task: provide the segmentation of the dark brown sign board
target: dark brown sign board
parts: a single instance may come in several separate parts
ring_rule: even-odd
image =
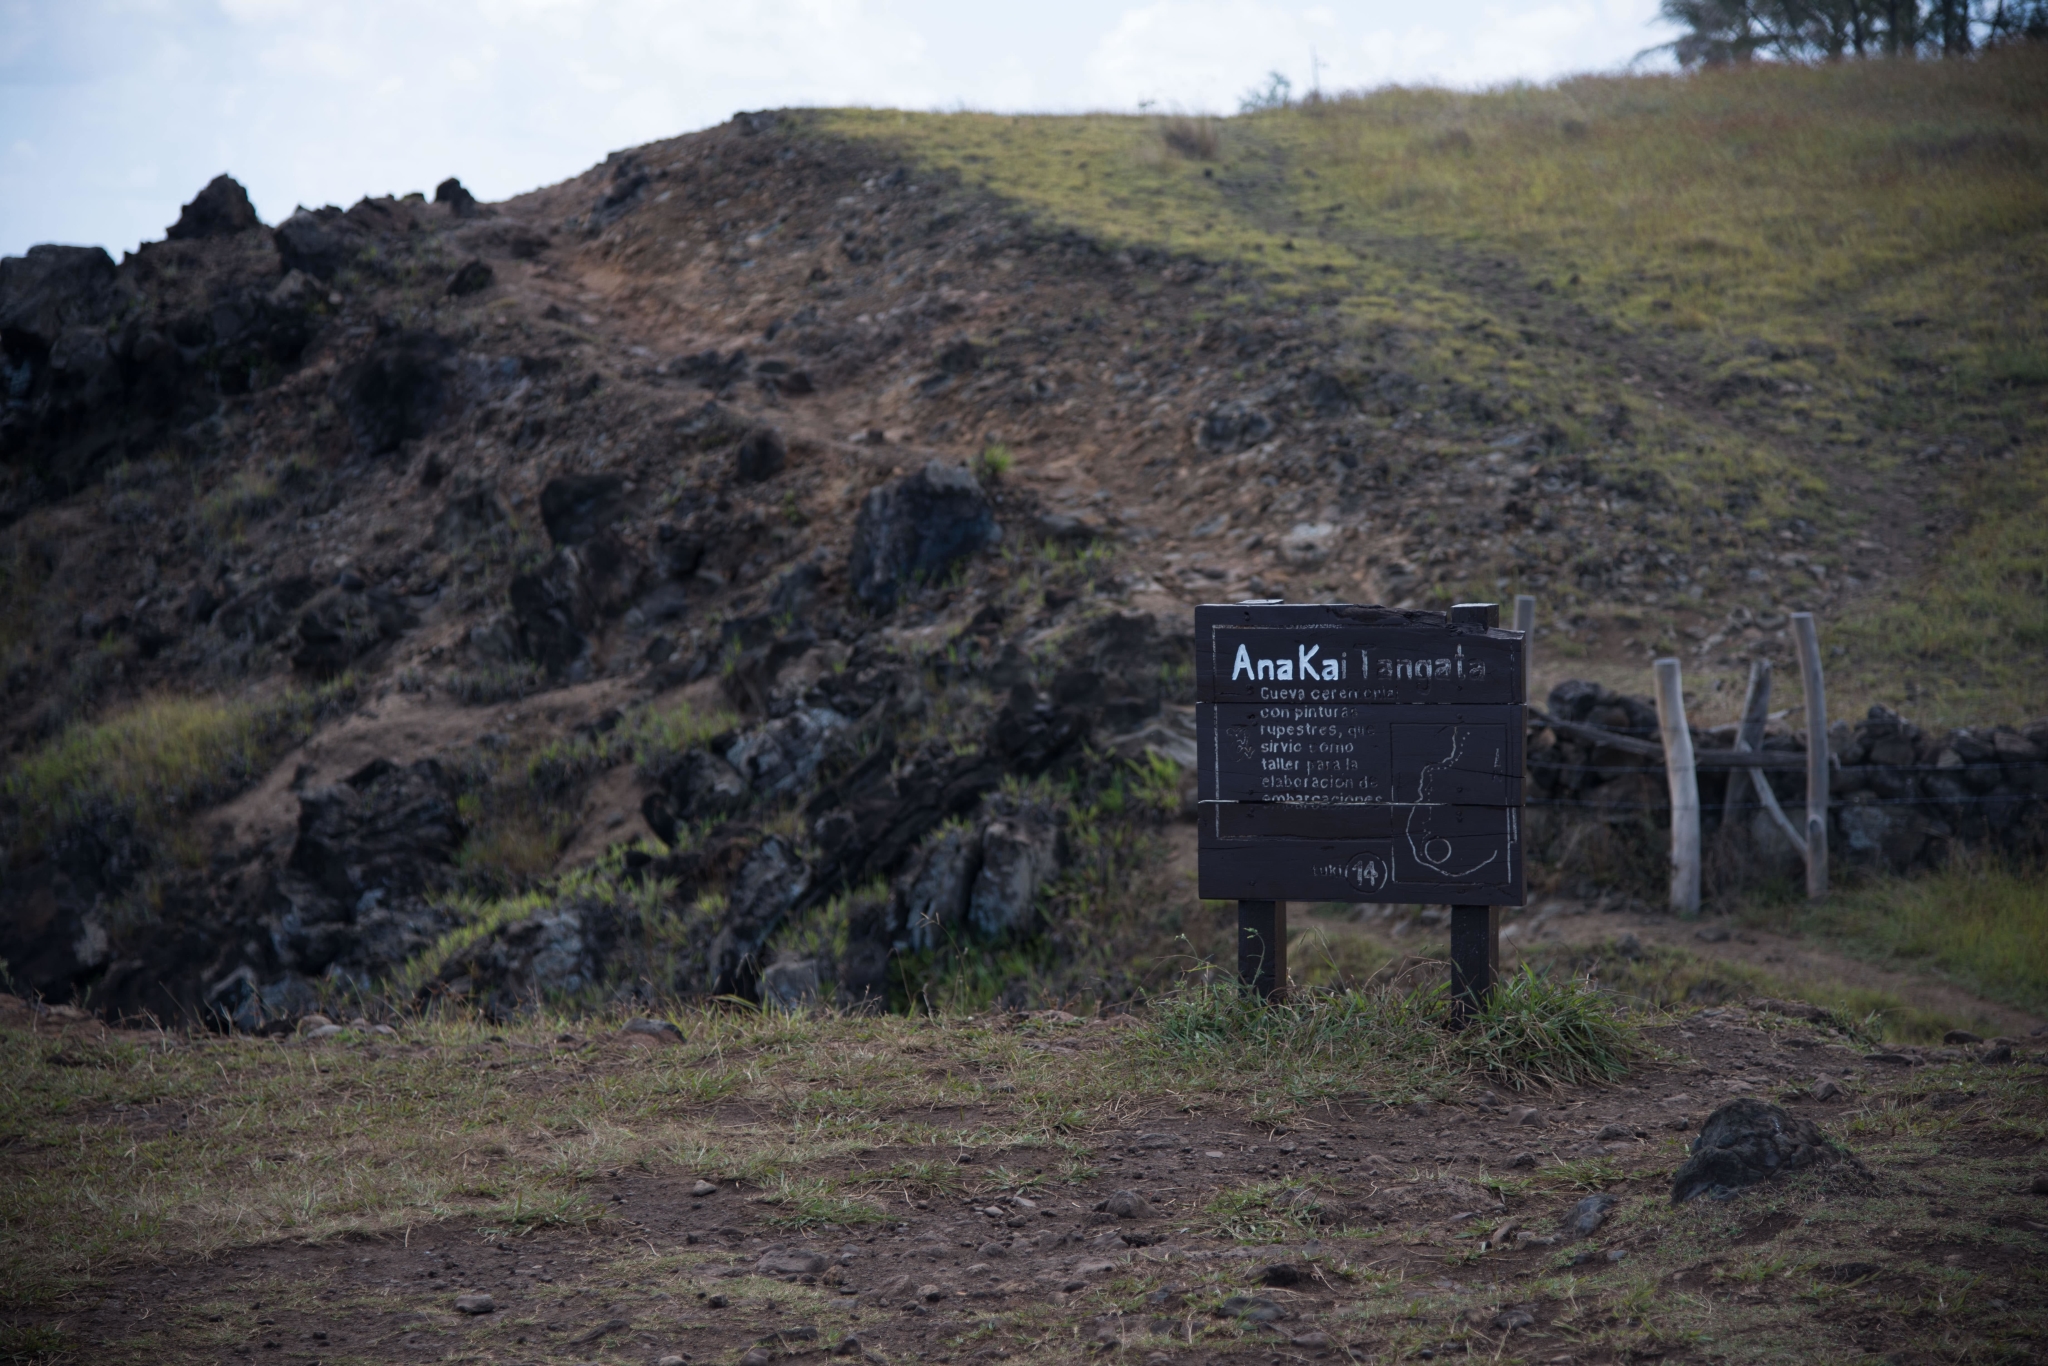
[[[1523,636],[1498,629],[1498,608],[1478,603],[1439,613],[1360,606],[1244,603],[1196,608],[1196,687],[1199,758],[1199,886],[1203,898],[1236,900],[1264,964],[1255,974],[1266,996],[1284,979],[1284,905],[1288,900],[1453,904],[1455,933],[1476,914],[1497,928],[1498,906],[1524,904],[1522,831]],[[1491,980],[1495,929],[1488,929],[1485,962],[1455,975],[1477,996]]]

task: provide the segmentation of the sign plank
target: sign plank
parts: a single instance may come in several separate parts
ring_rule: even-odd
[[[1337,805],[1394,802],[1423,802],[1504,806],[1521,804],[1523,713],[1522,706],[1364,706],[1284,703],[1278,704],[1196,704],[1202,800]]]
[[[1518,905],[1523,901],[1523,860],[1519,810],[1513,807],[1386,804],[1340,808],[1221,802],[1204,805],[1199,836],[1199,894],[1206,899],[1270,899]]]
[[[1215,703],[1458,704],[1512,704],[1526,701],[1520,665],[1523,638],[1516,632],[1452,624],[1444,614],[1356,606],[1239,604],[1196,608],[1196,699]]]

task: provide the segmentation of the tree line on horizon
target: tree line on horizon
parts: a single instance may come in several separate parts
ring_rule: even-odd
[[[2048,0],[1661,0],[1660,16],[1688,30],[1677,39],[1647,51],[1670,51],[1682,67],[1739,65],[1759,58],[1805,62],[1880,56],[1902,58],[1958,56],[2011,42],[2048,40]]]

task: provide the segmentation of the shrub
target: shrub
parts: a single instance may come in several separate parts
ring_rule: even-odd
[[[1160,126],[1160,136],[1168,149],[1192,160],[1214,160],[1219,156],[1221,139],[1219,126],[1214,120],[1176,115],[1163,121]]]

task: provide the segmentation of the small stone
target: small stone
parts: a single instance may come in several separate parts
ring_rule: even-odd
[[[1170,1147],[1174,1145],[1174,1141],[1169,1135],[1154,1132],[1139,1135],[1136,1141],[1136,1146],[1142,1149],[1157,1149]]]
[[[1864,1055],[1864,1060],[1869,1062],[1903,1066],[1911,1066],[1914,1060],[1909,1056],[1895,1052],[1887,1051],[1879,1051]]]
[[[1843,1097],[1846,1093],[1843,1087],[1832,1078],[1820,1078],[1810,1090],[1811,1098],[1817,1102],[1825,1102]]]
[[[857,1356],[863,1353],[864,1347],[860,1337],[849,1333],[832,1348],[832,1354],[843,1356]]]
[[[1575,1205],[1566,1220],[1566,1228],[1580,1236],[1588,1236],[1600,1227],[1618,1202],[1615,1196],[1602,1193],[1586,1196]]]
[[[1978,1061],[1984,1064],[1998,1064],[2009,1063],[2013,1061],[2012,1047],[2006,1043],[1995,1043],[1979,1056]]]
[[[1001,1258],[1008,1255],[1008,1248],[1001,1243],[992,1241],[981,1245],[977,1250],[979,1256],[990,1258]]]
[[[1303,1349],[1315,1350],[1328,1348],[1331,1340],[1327,1334],[1320,1330],[1313,1330],[1294,1336],[1290,1339],[1290,1344]]]
[[[302,1037],[308,1041],[321,1041],[338,1036],[345,1032],[342,1026],[331,1023],[327,1023],[303,1032]]]
[[[1299,1265],[1288,1263],[1276,1263],[1264,1267],[1259,1274],[1260,1283],[1270,1287],[1291,1287],[1302,1283],[1310,1278],[1308,1270]]]
[[[1270,1323],[1286,1316],[1279,1305],[1264,1297],[1237,1295],[1228,1298],[1218,1306],[1214,1312],[1217,1317],[1232,1317],[1251,1322]]]
[[[1148,1215],[1151,1211],[1148,1202],[1139,1194],[1130,1190],[1120,1190],[1111,1194],[1102,1204],[1100,1208],[1118,1218],[1136,1218]]]
[[[1539,1163],[1536,1155],[1531,1152],[1525,1151],[1516,1154],[1511,1158],[1508,1165],[1512,1168],[1523,1169],[1536,1167]]]
[[[1597,1139],[1602,1142],[1627,1140],[1635,1138],[1634,1130],[1626,1125],[1619,1123],[1609,1123],[1598,1132]]]
[[[1701,927],[1695,931],[1695,938],[1701,941],[1709,943],[1725,943],[1731,938],[1731,931],[1725,926],[1714,925]]]
[[[1944,1036],[1943,1043],[1949,1045],[1972,1045],[1983,1042],[1981,1036],[1970,1031],[1959,1029],[1948,1030]]]
[[[729,1303],[728,1297],[723,1294],[712,1294],[706,1300],[707,1308],[720,1309],[727,1307]]]
[[[699,1198],[715,1194],[719,1188],[708,1180],[699,1179],[692,1186],[689,1192],[691,1196]]]
[[[646,1018],[635,1018],[627,1022],[622,1028],[622,1036],[641,1036],[663,1042],[682,1043],[685,1037],[679,1027],[669,1021]]]
[[[739,1366],[768,1366],[774,1359],[774,1355],[769,1349],[761,1347],[755,1347],[746,1352],[739,1360]]]
[[[929,1284],[919,1287],[917,1293],[918,1297],[927,1302],[937,1302],[945,1297],[945,1291],[936,1284]]]
[[[302,1034],[309,1034],[315,1030],[323,1028],[332,1027],[334,1023],[329,1017],[316,1012],[305,1015],[298,1022],[298,1031]]]
[[[457,1312],[470,1315],[482,1315],[494,1312],[495,1304],[491,1295],[478,1293],[459,1295],[454,1302]]]
[[[826,1269],[827,1259],[823,1254],[814,1251],[798,1249],[773,1249],[763,1255],[755,1265],[756,1274],[773,1275],[797,1275],[816,1274]]]
[[[1514,1306],[1501,1310],[1492,1320],[1492,1327],[1506,1332],[1510,1332],[1531,1327],[1537,1322],[1535,1316],[1529,1309],[1519,1306]]]
[[[1521,1107],[1514,1112],[1514,1121],[1517,1125],[1524,1126],[1541,1127],[1544,1122],[1541,1112],[1531,1107]]]
[[[2041,1195],[2048,1195],[2048,1172],[2035,1174],[2031,1179],[2029,1189],[2032,1194]]]
[[[1626,1250],[1617,1248],[1607,1252],[1606,1257],[1609,1262],[1618,1262],[1624,1259],[1627,1255]]]
[[[658,1358],[656,1366],[687,1366],[688,1357],[677,1354],[668,1354]]]

